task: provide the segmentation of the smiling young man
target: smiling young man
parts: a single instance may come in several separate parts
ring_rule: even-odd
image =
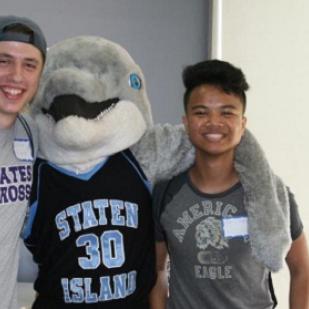
[[[29,117],[20,115],[26,104],[31,101],[37,90],[46,54],[46,40],[39,26],[28,18],[13,16],[0,16],[0,150],[0,248],[0,307],[4,309],[17,308],[16,293],[16,285],[19,251],[19,237],[24,221],[32,180],[32,164],[34,159],[36,146],[36,131]]]
[[[158,279],[152,294],[152,309],[198,309],[203,308],[220,309],[224,308],[235,309],[269,309],[277,306],[271,280],[271,272],[268,267],[255,257],[253,253],[256,249],[253,244],[250,225],[259,222],[253,214],[252,197],[247,196],[244,186],[234,164],[235,150],[245,132],[246,120],[244,115],[246,106],[246,91],[249,87],[241,70],[227,62],[216,60],[210,60],[187,67],[183,73],[183,79],[186,89],[184,97],[185,114],[183,120],[190,139],[196,150],[195,163],[189,170],[171,180],[157,185],[154,191],[154,206],[156,233],[157,265]],[[293,241],[286,259],[291,274],[290,309],[309,309],[309,257],[302,225],[293,196],[286,188],[290,210],[284,217],[287,229]],[[266,216],[262,220],[269,229],[275,246],[278,235],[272,228],[271,222]],[[166,262],[169,254],[170,261],[170,280],[167,284]],[[282,216],[281,209],[272,211],[273,216]],[[257,179],[257,184],[263,179]],[[248,221],[250,211],[252,215]],[[260,214],[265,214],[263,209]],[[266,207],[259,204],[258,207]]]

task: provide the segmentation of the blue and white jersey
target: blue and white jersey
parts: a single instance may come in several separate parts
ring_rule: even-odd
[[[39,264],[39,274],[35,284],[35,290],[40,294],[37,303],[43,300],[52,304],[51,308],[97,308],[148,308],[148,295],[155,281],[154,241],[151,203],[151,195],[146,178],[129,150],[113,155],[86,174],[76,175],[40,159],[35,166],[35,180],[31,197],[31,205],[24,237],[26,245],[33,254],[35,262]]]

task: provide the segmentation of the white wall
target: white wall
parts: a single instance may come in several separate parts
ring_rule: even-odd
[[[220,8],[222,3],[222,36],[221,45],[214,50],[218,55],[222,54],[222,58],[242,68],[251,87],[248,94],[248,126],[261,143],[273,168],[291,188],[296,196],[308,241],[309,235],[309,196],[307,192],[309,169],[309,104],[308,95],[309,73],[309,20],[308,16],[309,8],[309,0],[215,0],[214,8]],[[289,277],[286,269],[274,277],[275,281],[275,289],[279,304],[278,308],[283,309],[288,308],[287,300]],[[217,11],[216,17],[220,16]]]

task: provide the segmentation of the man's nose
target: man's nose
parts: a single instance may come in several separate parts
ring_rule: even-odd
[[[207,124],[210,125],[217,125],[222,124],[222,119],[220,114],[215,112],[211,112],[213,113],[209,113],[208,118]]]
[[[18,83],[22,81],[23,79],[23,70],[22,65],[18,64],[13,64],[15,65],[12,65],[10,73],[10,78],[12,82]]]

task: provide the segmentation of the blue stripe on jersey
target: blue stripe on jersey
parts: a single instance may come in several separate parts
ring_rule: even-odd
[[[152,185],[150,181],[146,179],[145,178],[142,174],[141,172],[136,165],[128,156],[125,152],[121,152],[121,153],[127,160],[135,170],[143,182],[150,193],[151,195],[152,193]]]
[[[93,175],[97,173],[97,171],[101,169],[102,166],[106,163],[109,158],[108,156],[107,158],[106,158],[95,166],[89,171],[85,173],[77,174],[74,172],[61,167],[53,163],[49,162],[47,163],[51,166],[60,172],[64,174],[81,180],[88,181]]]
[[[25,225],[23,229],[22,236],[22,237],[25,241],[29,236],[31,234],[33,222],[35,217],[38,205],[38,202],[36,201],[29,207],[28,211]]]
[[[27,210],[27,213],[26,218],[21,237],[25,240],[25,244],[27,242],[26,240],[30,235],[32,231],[33,222],[35,218],[38,206],[38,197],[40,185],[40,173],[41,169],[44,164],[47,164],[46,161],[43,161],[39,163],[38,168],[37,179],[36,188],[35,193],[36,191],[36,196],[35,200],[31,199],[30,200],[32,203]],[[36,163],[40,161],[38,159],[38,161]],[[33,185],[34,187],[34,182]]]

